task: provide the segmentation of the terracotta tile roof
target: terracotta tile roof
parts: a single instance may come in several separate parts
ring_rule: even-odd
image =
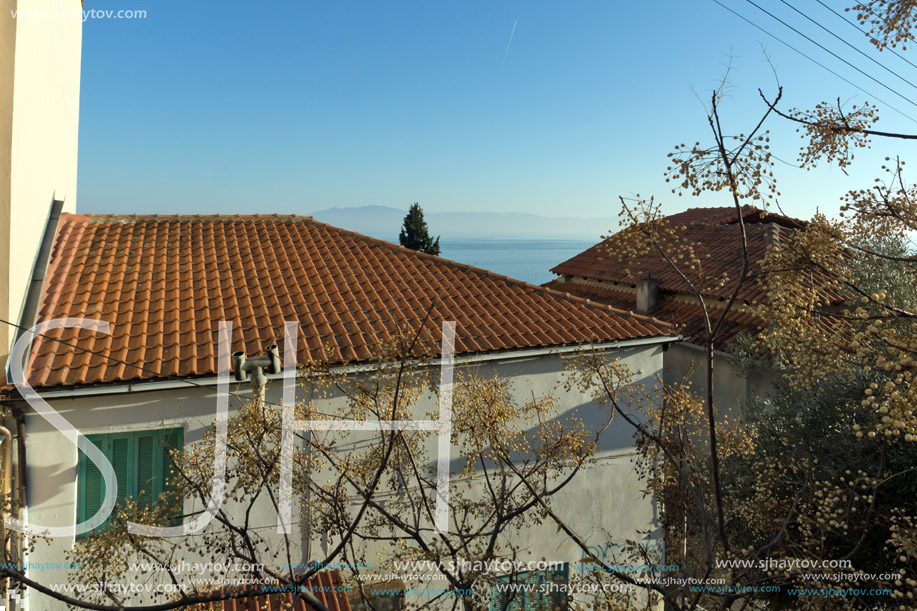
[[[629,227],[551,269],[564,277],[551,282],[545,286],[624,309],[636,308],[634,288],[640,278],[649,276],[660,281],[665,300],[661,307],[653,313],[654,317],[677,324],[688,341],[701,344],[704,329],[702,311],[699,304],[685,302],[685,297],[695,298],[687,284],[657,252],[625,258],[622,244]],[[680,266],[685,275],[703,294],[708,308],[721,312],[716,307],[730,297],[741,271],[742,262],[737,215],[733,207],[693,208],[661,219],[677,232],[678,237],[672,251],[677,252],[690,244],[701,266],[693,271],[684,265]],[[767,300],[767,288],[761,264],[770,247],[807,225],[804,221],[746,206],[742,210],[746,231],[750,266],[747,279],[738,294],[739,305],[765,304]],[[718,340],[721,345],[730,343],[743,331],[755,334],[762,328],[764,321],[738,309],[728,314]],[[576,281],[577,277],[607,283],[600,289]],[[834,303],[841,303],[843,296],[832,293],[826,296]],[[719,282],[725,273],[728,280],[724,283]]]
[[[672,324],[690,343],[700,344],[704,343],[705,329],[702,312],[699,304],[677,300],[673,294],[666,294],[662,303],[651,315],[656,318]],[[620,285],[609,285],[600,287],[579,282],[557,279],[545,285],[550,288],[625,310],[633,310],[636,306],[636,294],[632,287]],[[734,342],[737,336],[743,332],[754,335],[764,328],[765,320],[736,308],[728,313],[725,321],[716,339],[716,346],[722,347]],[[723,310],[708,303],[708,314],[715,320]]]
[[[43,337],[34,342],[27,375],[33,387],[43,387],[215,374],[216,368],[216,333],[219,320],[233,321],[233,349],[259,355],[266,345],[282,339],[284,320],[300,321],[299,364],[324,357],[326,349],[335,363],[371,359],[374,346],[397,335],[400,324],[415,330],[435,301],[427,326],[437,339],[442,320],[457,320],[456,354],[463,354],[619,340],[671,334],[671,329],[664,323],[425,254],[297,216],[105,216],[64,214],[59,225],[38,318],[82,317],[106,320],[111,324],[111,336],[73,329],[57,329],[48,335],[131,364],[126,366]]]
[[[690,294],[689,287],[661,256],[654,251],[624,261],[620,234],[616,234],[551,269],[555,274],[581,277],[635,286],[639,278],[649,276],[662,281],[662,291]],[[684,269],[689,280],[701,289],[704,295],[718,299],[727,299],[735,286],[734,282],[741,272],[742,252],[739,246],[739,230],[737,225],[691,224],[679,231],[680,243],[693,245],[702,267],[695,270]],[[738,297],[748,303],[762,303],[766,298],[766,287],[760,274],[760,265],[774,236],[774,226],[766,224],[746,225],[746,231],[750,265],[749,275]],[[725,273],[731,281],[720,287],[720,278]],[[672,249],[677,251],[681,246]]]
[[[301,599],[293,606],[293,594],[288,592],[255,597],[241,598],[215,602],[201,607],[199,611],[314,611],[314,607],[307,604]],[[344,592],[334,592],[332,588],[341,586],[343,580],[339,571],[321,571],[305,583],[316,597],[331,611],[351,611],[349,600]]]
[[[686,225],[690,224],[721,225],[737,224],[737,215],[734,207],[709,207],[705,208],[693,208],[665,217],[670,223]],[[760,209],[753,206],[747,205],[742,208],[743,221],[747,224],[753,224],[762,223],[775,224],[792,229],[797,229],[805,227],[805,222],[800,220]]]
[[[705,296],[717,299],[728,299],[741,272],[742,260],[737,216],[734,207],[713,207],[709,208],[693,208],[661,219],[677,232],[678,240],[671,250],[675,251],[684,250],[684,245],[691,245],[702,266],[691,271],[681,266],[687,277]],[[551,269],[555,274],[593,279],[635,286],[638,279],[647,275],[662,281],[662,291],[693,295],[688,286],[663,258],[655,252],[625,259],[623,244],[632,228],[627,228]],[[762,210],[752,206],[744,206],[742,210],[746,231],[750,265],[749,275],[737,298],[746,303],[757,304],[766,302],[766,288],[760,264],[773,243],[806,226],[804,221]],[[720,287],[724,273],[729,280]]]
[[[661,319],[671,322],[677,326],[688,342],[696,344],[704,344],[706,332],[702,311],[698,303],[670,302],[658,314]],[[766,322],[762,318],[740,310],[733,309],[727,313],[726,317],[715,339],[715,346],[720,349],[733,343],[740,334],[745,333],[754,336],[764,329]],[[711,323],[716,323],[724,308],[708,307],[708,315],[711,319]]]

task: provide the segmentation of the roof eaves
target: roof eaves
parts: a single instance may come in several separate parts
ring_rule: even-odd
[[[156,379],[148,379],[71,385],[45,386],[34,389],[42,398],[69,398],[118,394],[126,394],[194,387],[207,388],[219,384],[219,377],[212,375],[199,376],[167,377]],[[533,348],[512,348],[465,353],[454,357],[456,364],[522,359],[542,355],[567,353],[586,348],[590,343],[589,342],[552,345]],[[674,343],[684,341],[684,335],[674,333],[676,325],[661,321],[673,330],[672,335],[652,335],[641,337],[608,341],[593,345],[602,350]],[[358,363],[342,363],[331,367],[339,373],[347,373],[373,370],[377,365],[373,363],[362,362]],[[0,401],[14,402],[23,400],[15,387],[10,385],[11,395],[4,397],[0,395]],[[266,380],[281,380],[285,374],[266,374]],[[430,367],[439,367],[439,359],[434,359],[424,364]],[[232,380],[230,384],[244,384]]]

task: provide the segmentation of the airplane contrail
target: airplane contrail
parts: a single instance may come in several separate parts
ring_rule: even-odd
[[[511,45],[516,27],[517,23],[517,20],[514,20],[514,22],[510,37],[507,45],[503,60],[501,67],[501,75],[505,65]]]

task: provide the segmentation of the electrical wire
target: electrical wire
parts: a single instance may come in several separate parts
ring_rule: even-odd
[[[35,338],[39,337],[56,342],[62,345],[79,350],[85,353],[103,358],[111,362],[127,366],[152,375],[158,378],[183,382],[201,388],[206,388],[206,387],[191,380],[163,374],[145,367],[116,358],[48,335],[43,333],[37,333],[28,328],[4,319],[0,319],[0,323],[13,327],[21,331],[29,333]]]
[[[37,333],[16,323],[2,319],[0,319],[0,323],[10,326],[22,331],[32,334],[33,338],[41,337],[48,340],[53,341],[65,346],[102,358],[111,362],[123,365],[152,375],[161,380],[168,380],[182,383],[202,389],[208,389],[208,386],[200,384],[191,379],[161,373],[137,364],[128,362],[106,354],[98,352],[92,350],[48,335],[43,333]],[[282,404],[264,400],[264,405],[276,407],[282,407]],[[231,395],[242,404],[242,400],[234,394]]]
[[[821,5],[835,15],[843,20],[869,38],[871,42],[878,43],[878,40],[873,37],[870,33],[863,29],[858,25],[848,19],[843,15],[839,13],[821,0],[815,0]],[[917,65],[912,62],[897,52],[894,48],[888,46],[884,48],[889,51],[916,69],[917,69]]]
[[[862,51],[840,36],[830,30],[795,7],[785,0],[779,0],[785,5],[811,22],[861,55],[872,62],[913,87],[917,90],[917,85]]]
[[[762,7],[752,0],[746,0],[746,2],[757,8],[796,33],[850,67],[896,95],[917,108],[917,103],[916,103],[880,81],[822,45]]]
[[[0,318],[1,323],[32,334],[33,338],[40,337],[89,354],[151,374],[159,379],[179,382],[203,389],[208,389],[208,386],[200,384],[191,379],[170,375],[163,374],[145,367],[116,358],[106,354],[98,352],[42,333],[37,333],[18,324]],[[265,399],[261,402],[266,406],[275,407],[283,407],[283,404],[269,401]],[[315,412],[319,415],[330,417],[339,418],[333,414],[329,414],[322,412]],[[239,402],[240,406],[244,403],[236,394],[232,393],[231,396]]]
[[[754,27],[797,53],[823,69],[846,83],[908,119],[912,121],[917,122],[916,120],[896,107],[888,103],[839,74],[784,40],[765,29],[718,0],[711,0],[715,3]]]

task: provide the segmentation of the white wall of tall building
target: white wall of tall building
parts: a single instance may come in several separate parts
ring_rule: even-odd
[[[6,320],[18,320],[52,201],[56,198],[64,200],[64,211],[75,212],[77,191],[77,162],[82,24],[80,0],[0,0],[0,44],[3,66],[0,73],[0,163],[0,282],[0,312]],[[6,329],[5,335],[0,331],[0,361],[4,361],[11,336]]]

